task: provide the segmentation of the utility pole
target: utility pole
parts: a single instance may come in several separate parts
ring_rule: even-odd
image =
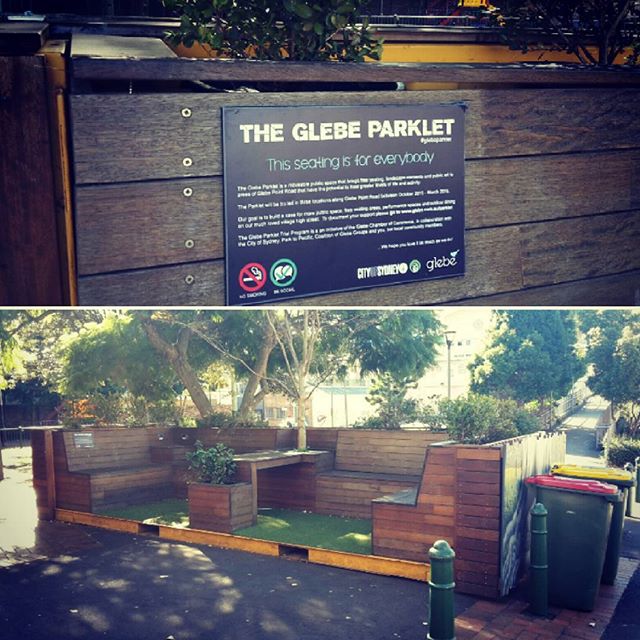
[[[451,400],[451,350],[453,343],[453,336],[457,333],[453,330],[446,330],[444,334],[447,347],[447,398]]]

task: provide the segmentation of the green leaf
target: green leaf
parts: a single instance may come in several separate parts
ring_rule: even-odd
[[[340,14],[347,14],[351,13],[355,11],[355,7],[352,3],[348,2],[337,8],[337,12]]]
[[[308,19],[313,16],[313,12],[311,8],[307,5],[296,1],[293,5],[293,9],[296,14],[300,17],[304,19]]]

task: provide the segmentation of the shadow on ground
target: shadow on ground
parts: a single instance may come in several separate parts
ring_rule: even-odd
[[[163,639],[172,634],[178,640],[201,638],[232,639],[292,639],[415,638],[427,636],[427,584],[405,580],[382,577],[218,549],[164,542],[157,539],[92,529],[93,546],[74,554],[0,570],[0,592],[10,594],[10,604],[0,616],[0,624],[6,637],[38,639],[111,637],[121,639]],[[459,596],[457,602],[460,612],[471,605],[474,599]]]

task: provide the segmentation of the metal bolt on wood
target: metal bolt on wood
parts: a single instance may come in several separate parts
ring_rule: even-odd
[[[429,558],[431,569],[429,585],[429,631],[426,640],[455,640],[455,628],[454,589],[455,585],[453,564],[455,553],[446,540],[437,540],[429,550]]]
[[[530,575],[530,612],[536,615],[548,616],[548,559],[547,536],[547,510],[543,504],[535,503],[531,511],[531,552]]]

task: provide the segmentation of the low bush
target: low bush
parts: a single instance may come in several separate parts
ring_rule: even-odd
[[[473,393],[453,399],[441,399],[438,404],[438,421],[446,426],[448,432],[452,438],[461,443],[470,444],[482,444],[507,439],[539,430],[539,423],[536,417],[518,405],[515,401],[498,399],[494,397]]]
[[[212,413],[205,417],[196,419],[196,426],[199,428],[219,428],[223,429],[242,428],[265,428],[269,426],[268,422],[257,418],[252,419],[250,418],[240,419],[229,413],[219,411]]]
[[[301,0],[246,0],[239,2],[224,0],[164,0],[165,6],[181,15],[179,28],[168,36],[171,43],[191,46],[195,41],[208,46],[220,55],[238,58],[252,57],[269,60],[319,60],[362,61],[366,58],[380,59],[383,44],[373,33],[367,18],[361,18],[366,4],[363,0],[325,0],[321,2],[307,3]]]
[[[195,446],[195,451],[187,453],[186,457],[189,464],[189,473],[199,482],[213,484],[230,484],[236,469],[236,464],[233,459],[235,451],[220,442],[209,449],[205,449],[200,441],[196,441]]]
[[[605,450],[606,459],[608,465],[616,467],[623,467],[627,462],[634,463],[636,457],[640,457],[640,439],[634,438],[616,436],[607,439]]]

